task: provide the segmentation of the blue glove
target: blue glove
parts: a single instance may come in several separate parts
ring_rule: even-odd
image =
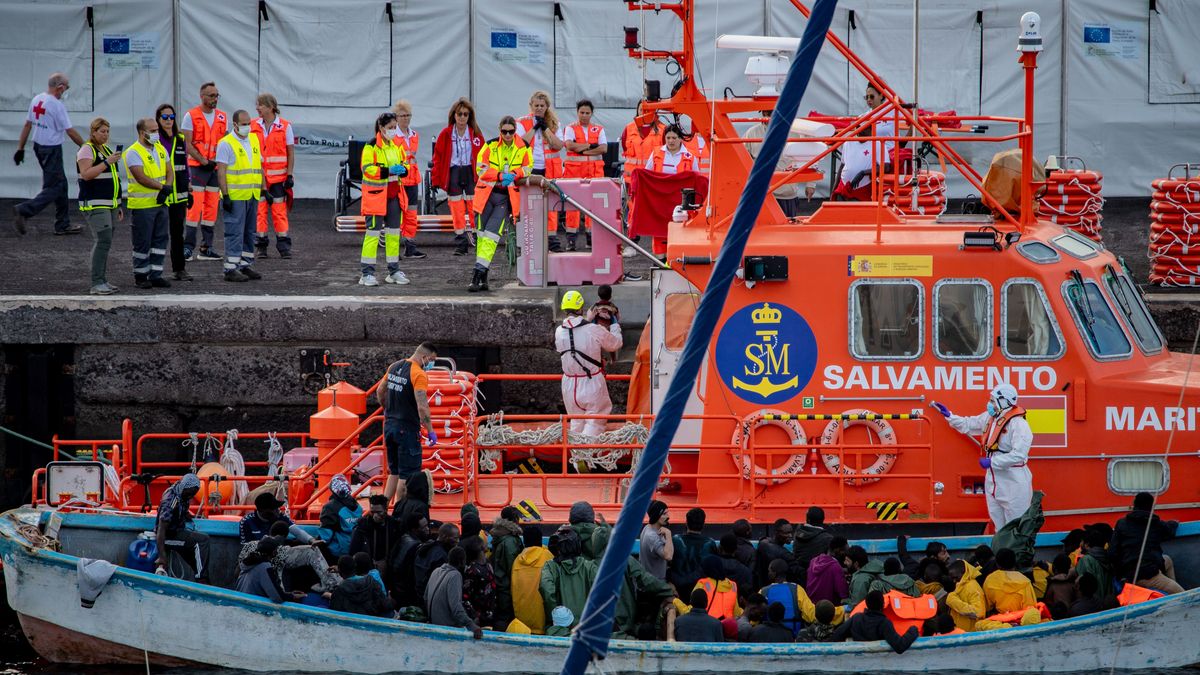
[[[438,438],[435,431],[429,430],[427,433],[428,444],[431,446],[435,446],[438,442]]]
[[[990,458],[986,457],[981,457],[979,460],[979,466],[985,470],[989,470],[992,464]]]
[[[404,166],[399,164],[388,166],[390,175],[398,176],[403,177],[407,175],[407,168]]]
[[[516,178],[515,173],[510,172],[506,172],[501,174],[501,185],[507,187],[512,185]]]
[[[930,406],[947,418],[951,417],[952,413],[946,406],[938,402],[934,401],[930,403]]]

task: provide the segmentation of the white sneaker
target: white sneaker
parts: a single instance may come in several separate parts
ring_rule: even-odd
[[[397,270],[397,271],[385,277],[385,282],[400,285],[405,285],[410,283],[410,281],[402,271]]]
[[[379,285],[378,281],[374,275],[362,275],[358,281],[358,284],[363,286],[374,287]]]
[[[621,255],[625,258],[633,258],[638,255],[637,251],[630,247],[624,247]]]

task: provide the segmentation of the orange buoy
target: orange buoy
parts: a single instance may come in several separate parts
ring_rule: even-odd
[[[229,472],[220,464],[216,462],[209,462],[198,468],[197,477],[201,479],[201,488],[197,498],[201,504],[207,503],[211,492],[214,496],[219,495],[221,505],[229,505],[234,489],[234,481],[227,480],[230,476]],[[208,512],[213,515],[221,513],[220,509],[210,508]]]
[[[1150,210],[1150,229],[1148,251],[1151,264],[1150,282],[1158,285],[1194,287],[1200,285],[1200,178],[1193,178],[1187,175],[1182,179],[1176,179],[1171,175],[1180,165],[1175,165],[1166,178],[1153,180],[1152,186],[1155,190]]]
[[[335,403],[341,408],[357,415],[365,414],[367,409],[367,397],[366,392],[345,381],[340,381],[318,392],[317,403],[318,410],[323,410],[331,406]]]
[[[1096,241],[1101,241],[1103,199],[1102,194],[1102,173],[1083,168],[1054,170],[1048,173],[1044,192],[1037,202],[1037,211],[1039,217],[1080,233]],[[1064,161],[1077,158],[1063,157]]]
[[[883,183],[883,197],[884,203],[892,206],[906,215],[938,215],[944,212],[947,206],[945,182],[945,173],[922,170],[913,175],[900,175],[898,187],[885,176]]]

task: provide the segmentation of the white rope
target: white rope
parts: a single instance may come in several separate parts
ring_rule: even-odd
[[[612,472],[619,471],[621,461],[630,458],[629,474],[635,472],[640,462],[649,433],[649,428],[635,422],[627,422],[620,427],[594,436],[567,431],[567,440],[569,447],[569,463],[577,469],[580,463],[592,470],[599,469]],[[562,444],[563,426],[561,422],[538,428],[519,430],[504,424],[502,414],[496,414],[488,417],[480,428],[476,440],[482,451],[478,461],[481,471],[493,473],[499,466],[504,452],[486,448],[500,446],[554,446]],[[664,469],[663,483],[671,469],[668,461]],[[631,448],[593,447],[610,445],[635,446]]]
[[[217,437],[210,432],[206,433],[203,447],[204,451],[204,458],[206,462],[210,461],[209,457],[219,456],[219,452],[221,447],[221,443]]]
[[[189,432],[189,438],[182,441],[183,448],[192,447],[192,453],[189,473],[195,473],[197,468],[197,463],[198,453],[200,446],[197,432]]]
[[[232,476],[246,476],[245,462],[241,454],[234,445],[238,437],[238,429],[229,429],[226,434],[225,444],[219,463]],[[243,504],[249,491],[246,481],[234,480],[231,504]]]
[[[265,442],[268,446],[267,456],[268,464],[268,477],[274,478],[279,475],[284,454],[284,449],[277,437],[277,432],[271,430]]]

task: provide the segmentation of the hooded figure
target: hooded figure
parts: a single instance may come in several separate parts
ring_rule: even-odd
[[[945,600],[957,628],[969,632],[974,630],[976,621],[985,617],[987,613],[986,601],[983,590],[978,581],[980,574],[980,569],[971,564],[961,560],[951,563],[951,574],[955,575],[960,564],[964,571],[956,584],[954,590],[947,594]]]
[[[580,536],[583,556],[590,560],[599,561],[601,553],[597,552],[603,550],[602,543],[606,543],[608,533],[612,530],[610,526],[596,523],[596,517],[593,506],[585,501],[578,501],[572,505],[569,514],[569,525]]]
[[[542,545],[542,534],[535,526],[524,526],[523,531],[524,548],[513,562],[511,578],[511,594],[514,613],[517,619],[527,626],[533,634],[544,634],[546,622],[546,612],[540,591],[541,574],[544,567],[552,558],[550,551]]]
[[[625,573],[614,615],[614,637],[629,639],[635,638],[638,624],[638,608],[644,606],[652,606],[656,608],[663,602],[674,597],[674,589],[665,581],[654,576],[645,570],[638,560],[631,555],[626,560]],[[602,557],[607,547],[608,537],[597,537],[597,556]]]
[[[408,514],[417,513],[428,519],[429,515],[429,506],[431,502],[431,474],[427,471],[420,471],[408,477],[406,481],[406,490],[405,497],[397,502],[392,513],[393,519],[402,524],[408,522]]]
[[[905,594],[911,597],[918,597],[922,594],[918,589],[914,580],[903,572],[903,567],[898,558],[889,558],[884,561],[883,572],[871,584],[868,592],[878,590],[885,595],[890,591],[894,590]]]
[[[362,515],[362,507],[353,497],[350,485],[344,476],[339,474],[332,478],[329,485],[331,496],[322,508],[320,515],[320,527],[317,535],[327,543],[331,555],[336,556],[347,555],[350,550],[350,542],[355,526]]]
[[[556,608],[563,605],[571,610],[576,618],[582,615],[585,604],[594,582],[598,570],[595,563],[583,557],[579,537],[573,530],[566,528],[559,531],[558,556],[543,566],[540,582],[540,591],[545,607]]]
[[[1032,475],[1027,465],[1033,435],[1025,416],[1025,411],[1017,405],[1018,393],[1012,385],[1003,382],[992,390],[985,412],[968,418],[954,415],[944,405],[935,402],[933,406],[947,418],[954,429],[966,435],[980,435],[982,447],[987,454],[979,460],[980,467],[985,470],[985,492],[989,516],[997,532],[1010,522],[1019,518],[1029,509],[1033,496]]]
[[[589,311],[589,318],[585,319],[580,313],[584,305],[583,295],[576,291],[568,291],[562,299],[561,308],[567,315],[555,331],[555,349],[560,354],[563,373],[562,392],[565,409],[569,415],[608,415],[613,408],[607,387],[602,362],[602,353],[619,351],[623,343],[620,325],[614,321],[608,329],[589,321],[594,310]],[[569,430],[573,433],[596,437],[605,431],[606,419],[571,419]]]
[[[505,507],[493,523],[490,533],[492,544],[491,562],[497,586],[496,597],[496,625],[502,625],[513,618],[513,604],[511,590],[511,581],[513,564],[524,548],[522,528],[516,523],[520,516],[514,507]]]

